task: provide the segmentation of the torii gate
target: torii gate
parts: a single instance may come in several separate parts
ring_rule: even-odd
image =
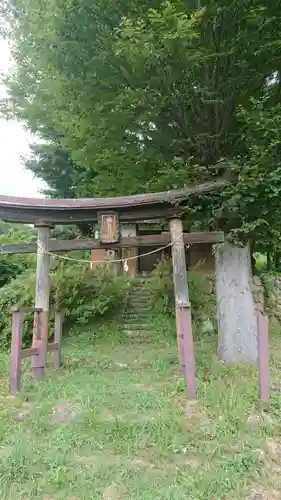
[[[50,252],[91,249],[95,248],[116,249],[124,247],[129,248],[152,245],[161,247],[170,243],[172,250],[172,258],[177,331],[179,358],[183,373],[186,379],[189,400],[196,398],[196,379],[191,317],[185,256],[185,244],[214,243],[222,242],[224,238],[223,232],[209,232],[183,233],[181,217],[191,195],[207,194],[223,187],[228,183],[224,179],[193,187],[165,192],[110,198],[84,199],[39,199],[5,196],[0,196],[0,219],[11,222],[34,224],[38,232],[37,245],[33,243],[0,245],[0,253],[37,253],[35,310],[42,312],[42,327],[39,337],[34,333],[31,353],[34,378],[40,378],[44,375],[48,345],[48,324],[50,281]],[[100,239],[56,240],[49,239],[50,229],[57,224],[78,224],[82,222],[99,223]],[[119,237],[119,223],[161,219],[169,220],[170,232],[157,235],[126,237]]]

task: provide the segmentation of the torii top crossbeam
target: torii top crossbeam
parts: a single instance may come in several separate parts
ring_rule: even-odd
[[[155,193],[107,198],[69,199],[50,199],[30,198],[7,196],[0,196],[0,219],[5,221],[27,223],[36,223],[42,221],[47,223],[66,224],[85,222],[94,222],[98,220],[98,213],[101,211],[108,211],[113,210],[118,211],[120,221],[125,222],[147,219],[163,218],[171,216],[182,207],[191,195],[197,195],[211,192],[225,186],[228,183],[224,179],[202,184],[194,187]]]

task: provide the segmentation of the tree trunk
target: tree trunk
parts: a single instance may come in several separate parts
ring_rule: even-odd
[[[255,363],[257,360],[257,324],[255,311],[255,307],[250,285],[251,277],[251,271],[250,248],[248,243],[245,247],[238,247],[228,243],[216,247],[216,279],[217,311],[219,332],[218,351],[219,358],[227,362],[242,362]]]
[[[272,270],[272,263],[271,252],[269,251],[268,250],[266,254],[267,256],[267,272],[271,272]]]
[[[280,272],[281,268],[281,254],[280,250],[277,250],[275,253],[275,270],[279,272]]]

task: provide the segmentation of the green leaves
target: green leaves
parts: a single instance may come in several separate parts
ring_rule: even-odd
[[[35,269],[36,265],[36,257],[33,255],[0,255],[0,288],[24,272],[28,269]],[[6,243],[17,243],[21,241],[26,243],[29,242],[36,241],[36,232],[28,226],[19,224],[17,225],[13,225],[0,221],[0,245]]]
[[[51,319],[53,319],[54,306],[67,309],[65,321],[67,327],[71,327],[75,324],[83,325],[116,311],[122,312],[122,307],[126,302],[130,289],[130,283],[123,277],[115,277],[106,268],[89,269],[89,263],[78,264],[72,262],[65,265],[59,266],[54,271],[52,275],[52,286],[50,298],[51,310]],[[11,316],[9,312],[13,306],[25,306],[29,307],[33,304],[35,291],[35,273],[31,268],[11,281],[0,289],[0,319],[1,345],[9,345],[11,336]],[[23,327],[23,345],[29,345],[32,338],[33,314],[27,314]]]
[[[11,0],[11,41],[16,64],[15,70],[8,82],[10,97],[5,106],[5,113],[14,115],[26,122],[29,128],[51,142],[34,149],[34,157],[26,165],[50,186],[49,195],[68,196],[111,196],[179,187],[208,180],[223,175],[235,179],[235,183],[220,194],[190,198],[185,217],[190,228],[221,228],[240,239],[249,237],[253,239],[275,238],[280,228],[279,212],[280,160],[280,35],[281,5],[279,0],[232,0],[208,0],[186,2],[182,0],[148,1],[123,0],[119,2],[80,0],[73,1]]]

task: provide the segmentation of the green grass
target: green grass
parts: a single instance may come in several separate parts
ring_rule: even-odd
[[[279,393],[281,358],[277,356],[281,341],[276,334],[273,341],[272,383],[274,387],[271,408],[265,415],[258,409],[256,368],[242,366],[230,367],[218,362],[215,357],[215,342],[211,338],[196,343],[198,382],[198,399],[196,403],[188,403],[184,383],[180,376],[177,363],[176,343],[167,324],[164,332],[145,342],[130,343],[113,332],[103,329],[95,340],[93,331],[65,340],[63,349],[64,365],[60,374],[54,374],[49,366],[47,379],[36,383],[30,378],[28,360],[25,360],[21,394],[14,400],[7,396],[7,356],[2,353],[0,363],[0,500],[66,500],[169,500],[268,499],[281,498],[280,482],[278,487],[279,466],[278,461],[281,422],[281,397]],[[264,496],[254,497],[254,491],[260,492]]]

